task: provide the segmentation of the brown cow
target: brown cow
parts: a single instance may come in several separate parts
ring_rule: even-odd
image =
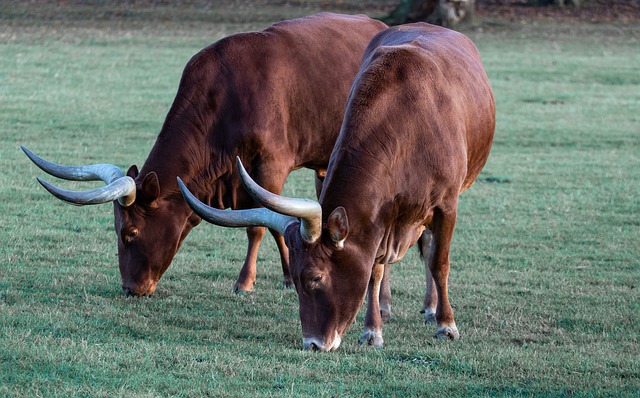
[[[319,203],[280,197],[257,186],[245,172],[241,172],[246,189],[268,209],[242,212],[233,218],[233,212],[217,212],[200,204],[182,187],[188,202],[207,220],[240,226],[243,222],[269,226],[283,232],[290,253],[292,277],[298,293],[304,348],[334,350],[339,346],[344,333],[353,322],[368,290],[369,296],[365,327],[360,342],[381,346],[383,342],[378,297],[384,267],[401,259],[409,247],[419,240],[427,268],[427,282],[424,309],[428,320],[437,322],[436,337],[457,339],[459,335],[448,298],[449,250],[454,230],[459,195],[473,183],[488,158],[495,127],[495,104],[489,82],[475,45],[463,34],[424,23],[391,28],[378,34],[367,48],[362,66],[351,90],[341,132],[331,157]]]
[[[113,201],[122,287],[129,295],[153,295],[161,276],[165,272],[187,234],[202,220],[185,204],[174,177],[179,175],[200,200],[218,208],[244,209],[257,205],[245,192],[235,171],[234,158],[239,155],[255,180],[274,192],[280,192],[287,176],[292,170],[304,167],[315,170],[319,178],[323,176],[342,121],[350,87],[356,75],[365,49],[372,37],[387,25],[362,15],[352,16],[323,13],[307,17],[278,23],[262,31],[237,34],[222,39],[197,53],[185,67],[176,97],[149,156],[140,171],[133,165],[126,175],[114,165],[69,167],[56,165],[39,158],[24,148],[27,155],[45,171],[58,177],[73,180],[103,180],[109,186],[86,192],[65,191],[41,181],[45,188],[60,199],[76,204],[93,204]],[[264,227],[249,227],[247,256],[235,286],[235,291],[251,291],[255,282],[257,250],[265,231]],[[288,253],[282,235],[272,230],[280,251],[285,286],[291,283],[288,267]]]

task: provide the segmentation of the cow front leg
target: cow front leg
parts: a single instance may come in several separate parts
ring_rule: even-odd
[[[282,152],[277,154],[265,154],[260,158],[259,167],[253,170],[252,177],[256,183],[265,189],[275,194],[279,195],[281,192],[289,172],[293,169],[292,165],[287,167],[279,162],[273,162],[274,159],[287,158],[293,159],[293,156],[287,156]],[[269,230],[274,238],[280,255],[283,274],[283,287],[290,287],[294,285],[289,270],[289,253],[282,235],[274,230]],[[252,272],[253,270],[253,277],[252,281],[255,282],[257,253],[258,247],[256,245],[253,259]],[[257,242],[258,246],[266,229],[261,228],[261,235]],[[249,264],[249,251],[245,265]],[[257,208],[259,204],[255,202],[251,204]],[[247,228],[248,234],[251,228]],[[247,271],[251,270],[247,267]]]
[[[244,263],[234,287],[234,292],[240,294],[252,292],[255,283],[257,271],[256,270],[256,262],[257,260],[259,247],[267,228],[261,227],[248,227],[246,230],[248,241],[248,245],[246,257]]]
[[[445,213],[439,209],[435,212],[432,224],[433,241],[431,245],[432,252],[430,256],[430,269],[437,296],[437,300],[435,316],[437,328],[435,337],[442,339],[447,339],[457,340],[460,336],[459,332],[456,326],[453,313],[448,296],[448,290],[447,286],[450,267],[449,252],[455,226],[456,218],[456,214],[455,210]]]
[[[374,264],[368,287],[368,301],[367,310],[365,318],[365,325],[364,330],[359,340],[359,344],[365,344],[372,345],[375,347],[383,347],[382,328],[382,318],[380,312],[380,288],[382,279],[384,275],[384,271],[385,265],[381,264]]]
[[[289,267],[289,252],[285,242],[284,238],[281,234],[274,230],[270,230],[270,232],[274,238],[279,252],[282,266],[283,276],[282,288],[289,288],[293,287],[293,281],[290,274]]]
[[[389,322],[391,318],[391,302],[390,273],[391,265],[388,264],[384,266],[384,272],[381,284],[380,291],[380,312],[382,321],[385,323]]]

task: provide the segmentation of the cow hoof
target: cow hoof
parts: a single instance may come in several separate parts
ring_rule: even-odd
[[[389,305],[380,305],[380,313],[383,323],[388,323],[391,319],[391,309]]]
[[[382,332],[373,330],[365,329],[359,339],[359,343],[362,345],[370,345],[379,348],[383,347],[383,343]]]
[[[460,334],[456,326],[441,326],[440,328],[439,326],[434,337],[441,340],[457,340],[460,338]]]
[[[233,291],[237,294],[242,295],[247,294],[253,292],[254,288],[255,280],[254,281],[250,281],[242,280],[239,278],[234,285]]]
[[[425,317],[425,323],[431,324],[435,324],[437,323],[436,318],[436,313],[435,309],[427,308],[420,311],[424,313]]]
[[[235,284],[233,291],[238,295],[245,295],[253,292],[253,290],[252,288],[248,288],[237,283]]]
[[[391,319],[391,313],[387,311],[381,310],[380,313],[383,323],[388,323]]]

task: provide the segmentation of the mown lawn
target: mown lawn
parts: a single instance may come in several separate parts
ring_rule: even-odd
[[[245,254],[245,233],[202,224],[191,233],[152,298],[130,298],[121,294],[111,205],[72,207],[53,198],[36,183],[34,176],[44,176],[19,150],[21,144],[54,161],[67,164],[110,162],[123,167],[144,162],[175,94],[183,66],[196,51],[215,40],[238,31],[261,28],[278,19],[313,13],[322,2],[301,6],[272,6],[263,2],[257,7],[209,9],[205,12],[135,9],[127,14],[111,8],[92,20],[94,10],[81,7],[63,15],[54,10],[16,5],[0,8],[0,269],[0,396],[112,396],[135,397],[178,396],[612,396],[639,396],[640,266],[640,73],[640,27],[634,26],[540,23],[519,25],[496,23],[466,30],[478,45],[497,98],[498,124],[491,156],[478,182],[462,196],[452,255],[451,296],[462,339],[456,342],[435,341],[433,327],[424,325],[420,310],[424,292],[424,268],[415,249],[392,269],[393,319],[384,329],[385,347],[379,350],[357,345],[363,312],[336,353],[303,352],[295,291],[280,289],[281,273],[276,247],[270,240],[263,244],[255,293],[237,297],[231,290]],[[288,195],[314,197],[312,174],[302,171],[294,173],[285,187]],[[71,189],[87,185],[49,179]]]

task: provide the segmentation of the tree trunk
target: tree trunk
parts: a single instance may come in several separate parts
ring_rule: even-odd
[[[476,0],[401,0],[398,6],[386,17],[381,20],[390,25],[394,25],[422,21],[445,26],[452,26],[466,20],[472,20],[475,13]]]

